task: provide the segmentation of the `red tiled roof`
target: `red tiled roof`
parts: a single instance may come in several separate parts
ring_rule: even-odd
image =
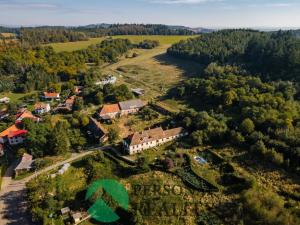
[[[59,97],[59,93],[54,93],[44,92],[44,96],[48,98],[58,98]]]
[[[20,135],[26,134],[27,132],[26,130],[22,130],[17,127],[16,125],[12,125],[12,126],[8,128],[2,132],[0,133],[0,137],[9,137],[9,138]]]
[[[34,107],[36,109],[45,109],[46,108],[48,104],[41,102],[39,102],[35,104]]]
[[[31,119],[36,121],[36,120],[40,119],[39,118],[33,115],[30,111],[26,110],[22,113],[17,115],[17,120],[19,121],[24,119],[27,118]]]
[[[104,105],[100,112],[100,116],[107,115],[105,114],[112,113],[116,113],[120,112],[120,108],[118,104],[111,104],[109,105]]]
[[[8,138],[10,138],[20,136],[28,133],[28,131],[26,130],[20,130],[13,132],[9,133]]]
[[[66,99],[65,103],[68,104],[73,105],[74,104],[75,98],[77,96],[73,96],[69,97],[68,99]]]

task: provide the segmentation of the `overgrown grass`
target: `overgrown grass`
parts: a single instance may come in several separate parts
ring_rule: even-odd
[[[161,45],[170,45],[178,42],[182,40],[188,40],[186,39],[197,37],[196,35],[192,36],[188,36],[172,35],[164,36],[166,35],[119,35],[111,37],[115,39],[118,38],[122,38],[129,39],[132,43],[136,43],[136,44],[144,40],[155,40],[159,41]]]
[[[90,38],[89,40],[85,41],[70,42],[62,43],[53,43],[45,45],[47,46],[52,46],[56,52],[61,52],[66,51],[70,52],[78,50],[85,49],[89,46],[91,45],[100,43],[101,41],[105,39],[105,37],[102,37],[98,38]]]
[[[198,37],[196,36],[172,36],[152,35],[120,35],[116,36],[112,36],[113,39],[121,38],[124,39],[128,39],[133,43],[138,43],[144,40],[148,39],[153,40],[157,40],[163,45],[170,45],[180,41],[181,40],[185,40],[189,38]],[[93,44],[95,44],[99,43],[108,37],[101,37],[99,38],[90,38],[89,40],[85,41],[68,42],[64,43],[53,43],[45,45],[47,46],[52,46],[56,52],[60,52],[65,51],[71,52],[77,50],[84,49]]]

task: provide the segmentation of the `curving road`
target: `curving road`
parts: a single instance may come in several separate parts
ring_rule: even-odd
[[[73,154],[72,157],[64,161],[59,162],[55,164],[45,168],[39,171],[32,175],[21,180],[12,180],[13,171],[16,165],[11,165],[7,170],[3,178],[0,193],[0,225],[30,225],[35,224],[31,220],[30,215],[27,211],[25,195],[26,193],[26,183],[39,175],[47,172],[63,165],[63,164],[71,162],[84,157],[91,154],[97,150],[102,150],[105,148],[100,148],[92,150],[82,152],[84,153]]]

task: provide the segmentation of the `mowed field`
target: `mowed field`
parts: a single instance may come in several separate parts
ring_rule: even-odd
[[[152,35],[121,35],[117,36],[112,36],[113,39],[117,39],[120,38],[124,39],[128,39],[133,43],[138,43],[142,41],[147,39],[150,40],[157,40],[163,45],[170,45],[180,41],[181,40],[185,40],[189,38],[196,37],[198,36],[193,35],[195,36],[172,36]],[[56,52],[68,51],[69,52],[84,49],[91,45],[100,43],[100,42],[109,37],[101,37],[99,38],[92,38],[87,41],[70,42],[62,43],[55,43],[47,44],[48,46],[52,46]]]

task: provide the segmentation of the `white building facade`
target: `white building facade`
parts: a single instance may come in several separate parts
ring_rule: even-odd
[[[125,151],[130,155],[138,153],[143,151],[144,150],[152,148],[163,144],[171,141],[185,136],[189,134],[187,132],[182,129],[184,128],[178,127],[180,128],[176,128],[164,131],[162,128],[157,128],[141,132],[142,133],[135,133],[127,138],[123,143]]]

